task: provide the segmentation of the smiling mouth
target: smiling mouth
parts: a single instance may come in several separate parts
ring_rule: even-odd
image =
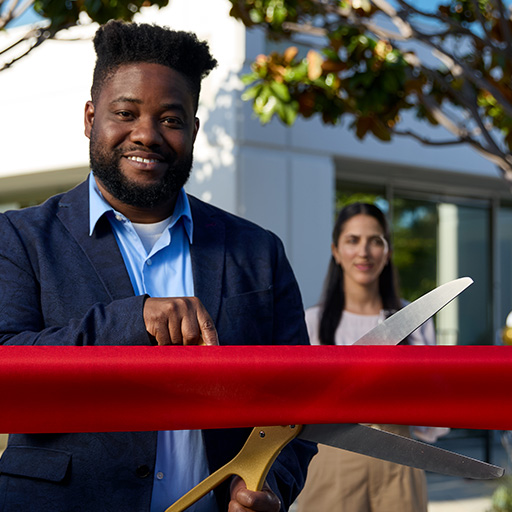
[[[156,159],[145,158],[137,156],[128,156],[127,159],[133,161],[141,163],[147,163],[145,164],[154,163],[158,163],[161,161]]]

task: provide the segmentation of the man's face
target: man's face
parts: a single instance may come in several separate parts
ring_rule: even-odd
[[[182,74],[166,66],[150,63],[123,64],[105,83],[95,104],[87,102],[85,112],[85,133],[90,139],[90,153],[91,167],[107,200],[122,212],[124,206],[162,211],[170,216],[178,192],[188,179],[191,170],[193,146],[199,125],[195,115],[195,101]]]

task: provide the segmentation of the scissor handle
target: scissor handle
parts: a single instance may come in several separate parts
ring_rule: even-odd
[[[204,496],[232,475],[237,475],[241,477],[249,490],[257,491],[261,489],[270,468],[284,446],[298,435],[303,426],[299,425],[289,425],[286,426],[255,427],[252,431],[240,452],[229,462],[204,480],[168,508],[164,512],[182,512]]]

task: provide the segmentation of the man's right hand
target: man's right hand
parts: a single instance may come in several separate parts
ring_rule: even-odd
[[[218,335],[212,320],[210,316],[198,298],[192,297],[154,298],[149,296],[144,303],[143,314],[146,329],[150,335],[154,337],[158,345],[218,345]]]

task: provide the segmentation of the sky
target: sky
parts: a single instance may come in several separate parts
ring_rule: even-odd
[[[28,9],[23,15],[17,18],[8,24],[8,28],[12,28],[24,25],[31,24],[42,19],[33,9]]]

